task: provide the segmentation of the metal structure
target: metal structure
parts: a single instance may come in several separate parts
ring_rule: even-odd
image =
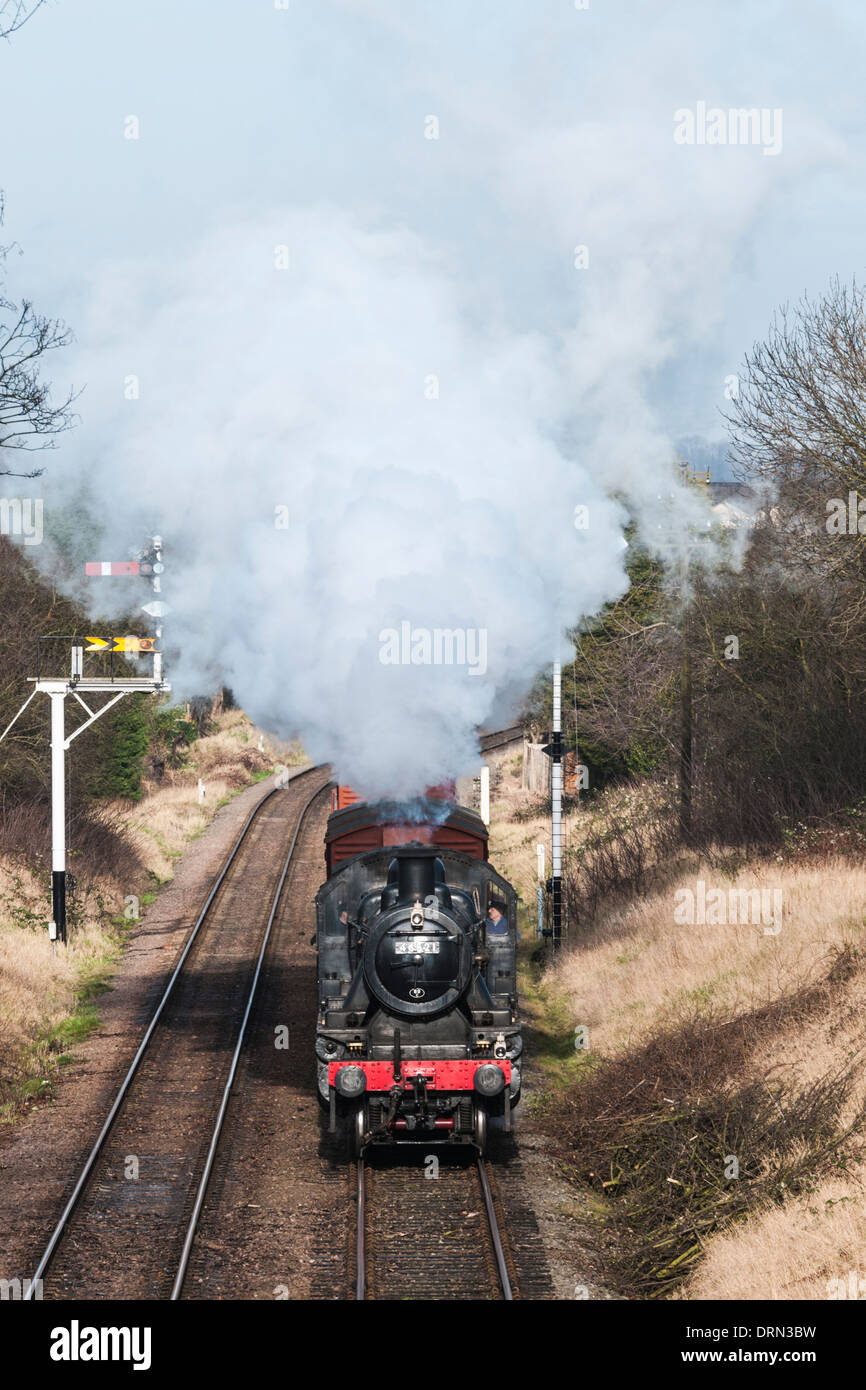
[[[555,950],[560,947],[562,932],[562,743],[561,720],[561,663],[557,660],[553,664],[553,684],[551,754],[552,763],[551,776],[552,860],[552,904],[551,939]]]
[[[52,822],[52,915],[49,924],[49,938],[66,943],[67,933],[66,754],[73,741],[129,693],[166,693],[171,688],[161,675],[161,653],[153,652],[154,673],[146,677],[115,675],[114,651],[107,653],[110,665],[108,675],[90,676],[84,673],[84,639],[78,636],[63,635],[37,639],[37,676],[28,679],[34,688],[14,718],[0,736],[1,743],[37,694],[49,696],[51,711],[50,725]],[[50,641],[70,643],[70,674],[64,677],[44,677],[41,672],[44,663],[43,644]],[[88,718],[67,734],[66,729],[66,701],[71,695],[84,710]],[[107,701],[94,709],[81,697],[85,694],[109,695]]]
[[[40,636],[36,640],[36,676],[28,679],[34,689],[0,737],[2,743],[37,693],[48,694],[51,704],[52,884],[52,915],[49,925],[50,940],[67,941],[67,906],[65,758],[71,742],[129,693],[168,693],[171,687],[163,678],[162,653],[155,645],[162,636],[161,619],[169,609],[159,600],[142,607],[155,624],[155,638],[119,637],[106,639],[75,634]],[[162,537],[152,536],[145,547],[140,561],[86,562],[85,573],[89,576],[149,576],[154,593],[161,593],[161,576],[164,571]],[[131,676],[125,659],[117,669],[114,655],[152,656],[152,675],[145,677]],[[70,644],[69,676],[58,676],[53,658],[49,659],[50,674],[45,676],[46,650],[54,654],[58,642]],[[67,735],[65,703],[70,694],[83,708],[88,718]],[[102,659],[98,674],[84,675],[84,656],[94,652]],[[85,694],[107,694],[111,697],[94,711],[81,696]]]
[[[481,765],[480,776],[480,815],[485,824],[489,826],[490,822],[490,767],[487,763]]]

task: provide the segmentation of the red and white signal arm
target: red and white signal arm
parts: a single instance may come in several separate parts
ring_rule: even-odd
[[[138,575],[140,571],[139,561],[110,562],[100,561],[98,562],[87,562],[85,566],[86,575],[94,576]]]

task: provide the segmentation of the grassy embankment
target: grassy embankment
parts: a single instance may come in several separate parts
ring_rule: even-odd
[[[135,921],[135,897],[142,915],[174,873],[174,865],[188,844],[205,830],[218,808],[244,787],[267,776],[278,761],[290,766],[305,761],[297,746],[279,746],[267,738],[259,751],[259,734],[241,711],[234,709],[217,716],[215,731],[195,741],[182,767],[167,770],[159,783],[145,782],[143,798],[137,803],[118,801],[106,807],[123,848],[124,867],[119,873],[102,864],[97,868],[71,853],[70,866],[79,883],[70,900],[69,947],[54,953],[46,931],[47,892],[44,874],[27,854],[0,855],[0,1124],[9,1122],[50,1094],[58,1069],[72,1059],[70,1049],[98,1025],[97,998],[109,985]],[[198,778],[206,784],[205,800],[198,801]]]
[[[607,1284],[618,1294],[636,1298],[825,1299],[847,1283],[851,1271],[866,1277],[866,1209],[861,1177],[866,1077],[863,1020],[866,997],[866,864],[849,837],[827,836],[760,863],[717,855],[709,862],[694,855],[657,865],[641,894],[604,905],[589,928],[572,922],[569,948],[546,968],[534,961],[534,910],[524,914],[523,981],[525,1009],[529,1016],[535,1090],[531,1105],[564,1172],[582,1195],[584,1212],[605,1258]],[[518,885],[530,909],[535,898],[535,843],[545,839],[546,819],[528,813],[512,765],[494,809],[493,842],[497,866]],[[782,894],[779,922],[693,924],[676,922],[677,889],[695,889],[700,878],[709,889],[765,889]],[[570,852],[624,813],[642,815],[635,793],[616,792],[569,820]],[[588,1028],[589,1050],[575,1052],[573,1030],[578,1023]]]

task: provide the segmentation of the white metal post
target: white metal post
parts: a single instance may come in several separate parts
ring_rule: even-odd
[[[52,878],[52,915],[49,924],[50,939],[65,942],[67,937],[66,888],[66,853],[65,755],[73,740],[111,709],[125,695],[132,692],[167,693],[172,688],[163,678],[162,655],[154,652],[154,673],[152,678],[131,677],[115,679],[113,672],[107,677],[84,677],[84,651],[109,650],[109,639],[87,638],[93,644],[85,648],[81,640],[71,637],[70,674],[65,678],[41,679],[38,638],[37,643],[37,677],[31,678],[34,688],[10,723],[0,734],[0,744],[6,738],[37,693],[48,693],[51,702]],[[70,693],[81,706],[88,717],[65,737],[65,699]],[[161,537],[154,537],[154,590],[160,592],[159,576],[163,570]],[[81,696],[89,692],[104,694],[111,697],[99,709],[93,710]],[[101,564],[99,568],[88,566],[88,572],[113,572],[112,564]],[[114,638],[112,650],[127,650],[122,639]],[[156,617],[162,617],[164,605],[156,603]],[[161,627],[157,627],[157,635],[161,637]]]
[[[162,550],[162,538],[154,535],[153,540],[155,558],[154,563],[154,576],[152,580],[152,585],[154,592],[161,593],[161,582],[160,575],[163,569]],[[161,651],[155,651],[153,657],[153,675],[155,681],[161,681],[163,673],[163,657]],[[157,641],[161,643],[162,635],[162,628],[160,616],[158,614],[155,632]]]
[[[562,864],[562,775],[561,752],[561,663],[557,661],[553,662],[552,757],[551,797],[552,806],[552,939],[555,950],[559,945],[561,937],[562,911],[561,886]]]
[[[489,825],[490,821],[490,770],[488,765],[482,764],[480,775],[480,815],[485,825]]]
[[[51,938],[66,942],[66,840],[65,815],[65,690],[50,691],[51,709],[51,774],[52,796],[52,921],[49,928]]]

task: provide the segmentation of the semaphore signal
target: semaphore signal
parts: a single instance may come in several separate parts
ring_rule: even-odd
[[[84,648],[85,652],[107,651],[114,652],[139,653],[156,652],[156,639],[133,636],[127,636],[104,639],[87,636],[86,641],[92,644]]]
[[[162,626],[156,625],[154,638],[127,635],[107,638],[54,635],[37,639],[37,675],[30,680],[34,688],[0,737],[1,743],[38,692],[49,695],[51,710],[52,868],[52,915],[48,925],[51,941],[67,942],[67,905],[65,757],[72,742],[128,693],[168,693],[172,687],[163,679],[162,653],[157,644],[162,635]],[[155,593],[161,592],[162,540],[156,535],[146,544],[140,561],[110,562],[87,562],[85,572],[93,576],[148,576]],[[42,673],[44,643],[69,643],[69,675],[53,674],[46,679]],[[152,656],[153,668],[149,676],[115,676],[114,655]],[[70,694],[84,710],[87,718],[67,735],[64,703]],[[110,657],[108,674],[93,675],[84,673],[84,657],[87,652]],[[168,610],[166,605],[158,600],[143,606],[143,610],[157,625]],[[92,709],[81,696],[98,692],[111,697],[97,709]]]
[[[141,572],[139,562],[134,561],[109,562],[105,561],[85,562],[85,572],[87,576],[104,576],[137,575]]]

